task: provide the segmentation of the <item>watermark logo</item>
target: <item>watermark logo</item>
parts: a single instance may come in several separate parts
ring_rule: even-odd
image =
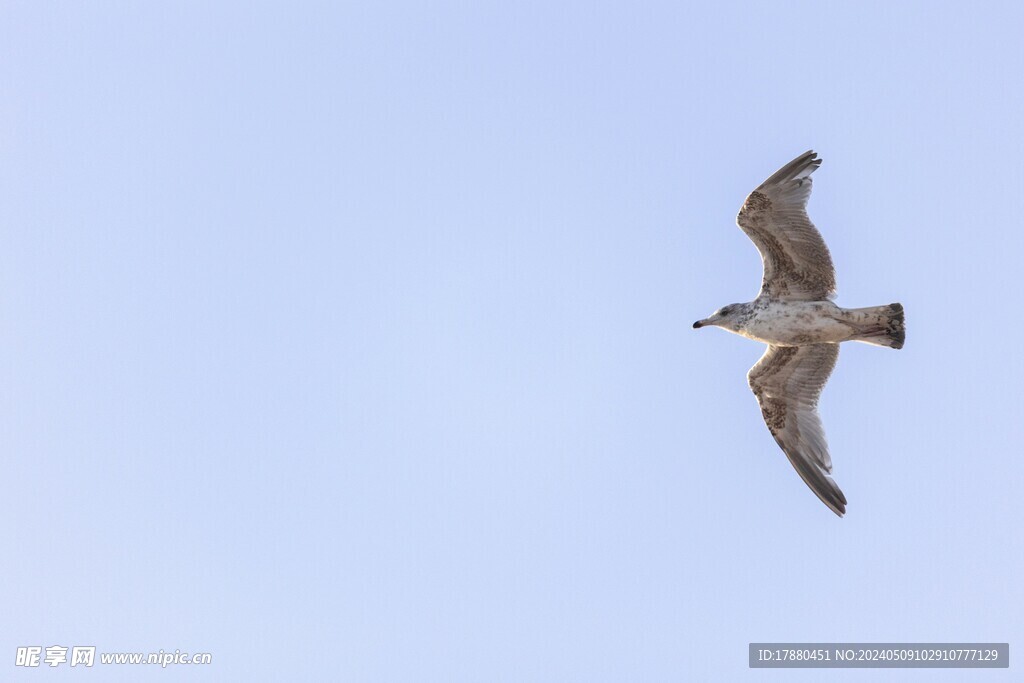
[[[57,667],[64,663],[74,667],[78,666],[93,667],[96,661],[96,646],[73,646],[53,645],[48,647],[38,646],[21,646],[16,648],[15,666],[24,667],[38,667],[42,666]],[[121,652],[103,652],[99,654],[99,664],[132,665],[158,665],[164,668],[173,665],[200,665],[212,663],[212,655],[208,653],[196,653],[192,654],[177,649],[172,652],[163,650],[147,653]]]

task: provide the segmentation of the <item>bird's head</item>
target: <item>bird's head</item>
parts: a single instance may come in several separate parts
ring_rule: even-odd
[[[715,326],[722,327],[726,329],[734,329],[736,323],[738,318],[745,310],[742,304],[731,304],[716,310],[710,317],[693,322],[693,328],[698,329],[705,326]]]

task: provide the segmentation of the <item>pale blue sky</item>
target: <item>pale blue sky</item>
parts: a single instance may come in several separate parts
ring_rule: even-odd
[[[1018,4],[732,3],[14,3],[0,7],[0,430],[3,570],[0,679],[89,676],[13,667],[17,645],[96,645],[99,651],[211,651],[212,667],[168,671],[102,666],[105,680],[581,681],[823,680],[820,672],[748,671],[748,641],[1006,641],[1021,644],[1022,556],[1021,270],[1024,169],[1022,11]],[[761,280],[758,253],[732,221],[745,194],[779,166],[810,147],[824,157],[809,209],[835,255],[842,306],[904,303],[909,331],[903,351],[847,344],[820,406],[849,513],[839,520],[808,491],[769,436],[744,378],[763,346],[719,331],[690,328],[719,305],[752,298]],[[872,671],[871,680],[1009,680],[1012,672]],[[834,672],[828,680],[863,681],[867,672]]]

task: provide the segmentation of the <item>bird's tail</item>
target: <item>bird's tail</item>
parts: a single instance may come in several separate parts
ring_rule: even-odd
[[[858,333],[850,339],[854,341],[860,341],[865,343],[899,349],[903,347],[905,339],[905,323],[903,306],[899,302],[881,306],[846,310],[848,321],[858,329]]]

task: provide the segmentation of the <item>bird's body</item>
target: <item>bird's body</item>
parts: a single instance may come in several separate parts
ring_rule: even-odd
[[[812,343],[838,343],[846,341],[868,341],[861,336],[876,329],[877,314],[871,313],[874,309],[845,309],[829,301],[793,301],[761,297],[748,304],[740,304],[743,308],[742,314],[733,320],[724,322],[720,327],[753,340],[780,346],[797,346]]]
[[[812,184],[810,176],[822,163],[814,152],[807,152],[780,169],[748,196],[736,220],[762,254],[764,270],[761,292],[753,302],[726,305],[706,319],[695,322],[694,327],[714,326],[768,344],[764,355],[748,374],[748,382],[759,403],[767,427],[804,481],[828,507],[841,517],[845,512],[847,500],[830,475],[832,464],[817,407],[818,398],[836,363],[840,342],[855,341],[901,349],[905,339],[903,306],[897,303],[867,308],[845,309],[831,302],[836,290],[834,267],[827,247],[805,211]]]

